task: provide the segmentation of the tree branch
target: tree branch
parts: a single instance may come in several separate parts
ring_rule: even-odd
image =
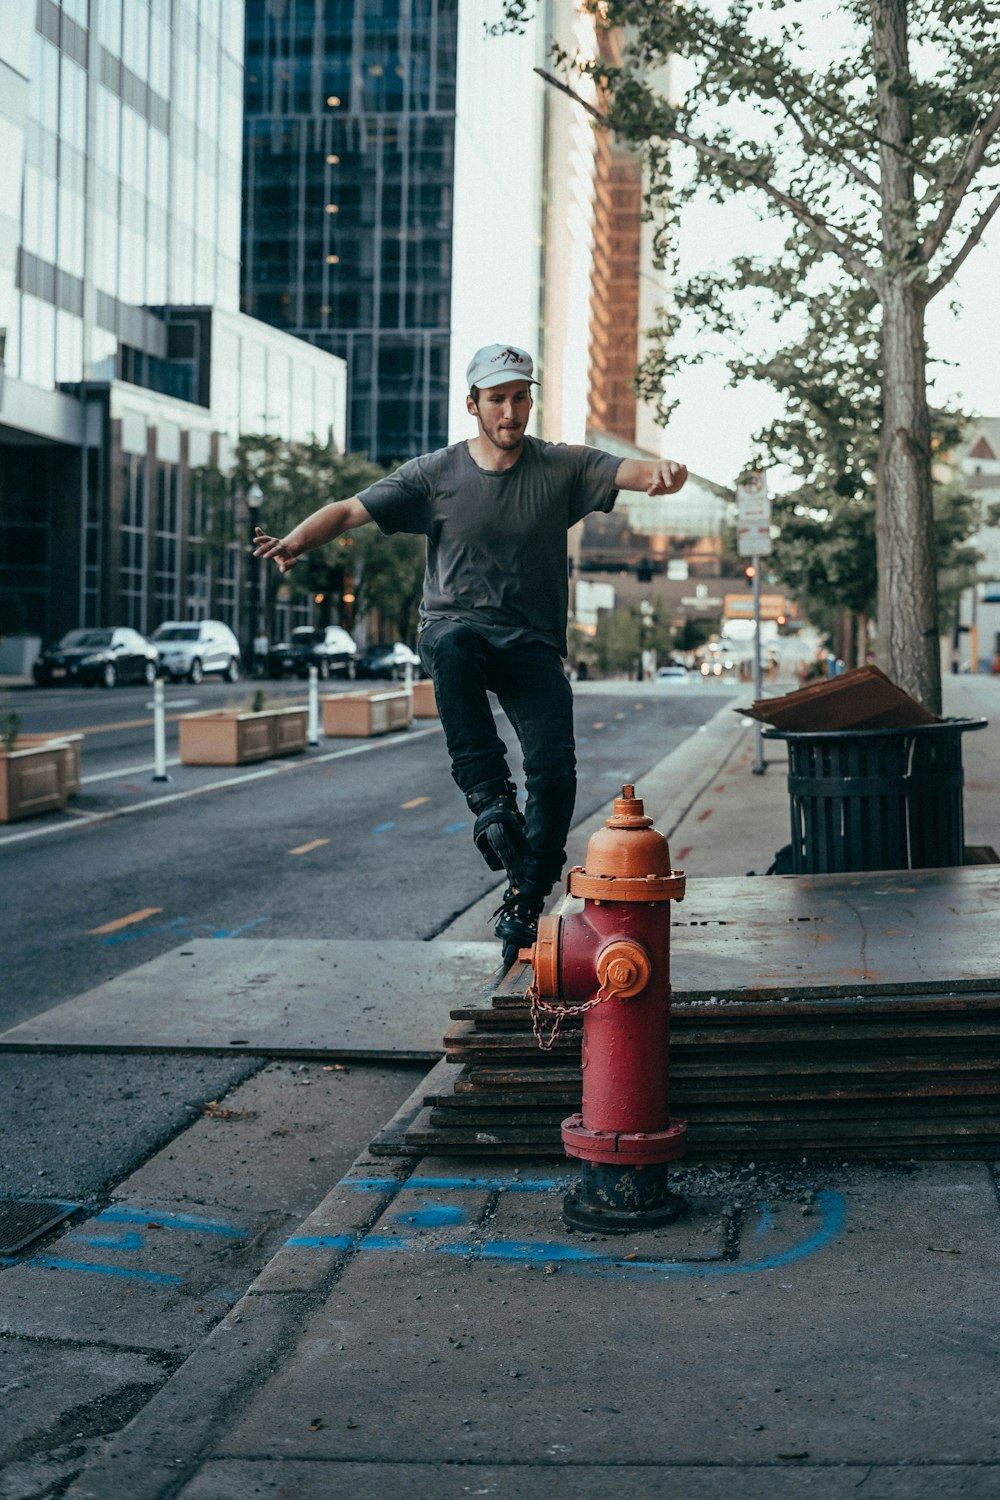
[[[819,155],[828,155],[816,136],[814,136],[791,103],[776,92],[774,96],[799,130],[805,147]],[[881,190],[879,184],[868,173],[848,159],[843,153],[838,151],[832,154],[834,159],[861,185],[869,189],[878,197]]]
[[[774,201],[787,210],[818,235],[828,249],[834,253],[858,276],[877,290],[880,284],[878,276],[861,256],[832,230],[824,219],[810,210],[805,204],[781,190],[767,177],[757,172],[744,170],[738,158],[699,138],[679,130],[658,128],[648,131],[650,139],[654,136],[687,145],[698,154],[727,167],[749,184],[756,186]],[[569,86],[543,69],[535,67],[534,72],[545,81],[558,89],[583,107],[603,126],[610,129],[611,121]]]
[[[926,301],[930,300],[949,283],[965,260],[981,239],[987,227],[1000,208],[1000,192],[998,192],[954,258],[928,286],[926,293]]]
[[[536,67],[532,71],[544,81],[565,94],[581,106],[601,125],[606,128],[611,128],[611,122],[609,118],[565,83],[542,68]]]
[[[1000,98],[998,98],[986,120],[966,144],[958,170],[945,190],[945,200],[938,216],[925,235],[922,245],[922,252],[924,261],[928,263],[943,241],[954,219],[964,195],[982,164],[987,148],[1000,126]]]

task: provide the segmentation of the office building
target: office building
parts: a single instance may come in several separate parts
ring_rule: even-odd
[[[196,470],[211,459],[225,465],[241,431],[344,440],[345,375],[342,362],[240,314],[238,299],[243,87],[243,4],[235,0],[7,0],[0,43],[0,632],[50,638],[81,624],[125,624],[150,632],[162,619],[215,614],[240,628],[246,543],[238,496],[232,496],[231,542],[210,554],[202,542],[204,523]]]
[[[446,442],[451,303],[457,24],[459,0],[387,0],[362,6],[353,0],[301,0],[284,5],[247,0],[242,310],[344,359],[350,369],[347,447],[383,462],[434,449]]]

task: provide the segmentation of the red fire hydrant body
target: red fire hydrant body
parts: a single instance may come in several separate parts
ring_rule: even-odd
[[[562,1123],[564,1149],[584,1164],[580,1184],[567,1196],[563,1216],[570,1224],[624,1231],[675,1218],[681,1202],[667,1188],[667,1165],[684,1154],[685,1125],[669,1114],[670,940],[671,902],[684,898],[684,875],[671,869],[668,841],[654,829],[631,785],[615,801],[614,814],[589,842],[585,868],[571,871],[568,891],[584,900],[583,912],[542,918],[532,956],[536,1002],[551,1014],[584,1012],[582,1058],[582,1110]]]

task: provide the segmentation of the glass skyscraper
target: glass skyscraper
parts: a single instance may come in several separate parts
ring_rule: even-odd
[[[247,4],[242,308],[245,312],[346,359],[348,367],[347,447],[385,462],[441,447],[447,439],[458,0],[250,0]]]
[[[197,470],[212,459],[224,467],[241,432],[344,441],[344,363],[239,312],[244,6],[237,0],[5,0],[0,31],[0,635],[55,636],[76,625],[121,623],[148,632],[164,619],[218,615],[239,627],[246,611],[244,521],[233,495],[232,531],[242,539],[207,558]]]

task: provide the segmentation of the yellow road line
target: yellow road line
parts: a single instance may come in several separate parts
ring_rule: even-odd
[[[144,908],[90,930],[89,935],[101,935],[113,933],[129,925],[133,925],[161,912],[163,908]]]
[[[319,838],[306,843],[300,846],[293,848],[287,852],[291,855],[302,855],[311,851],[330,842],[330,840],[325,838]]]
[[[403,810],[410,810],[429,802],[430,798],[426,796],[418,796],[400,805]]]

